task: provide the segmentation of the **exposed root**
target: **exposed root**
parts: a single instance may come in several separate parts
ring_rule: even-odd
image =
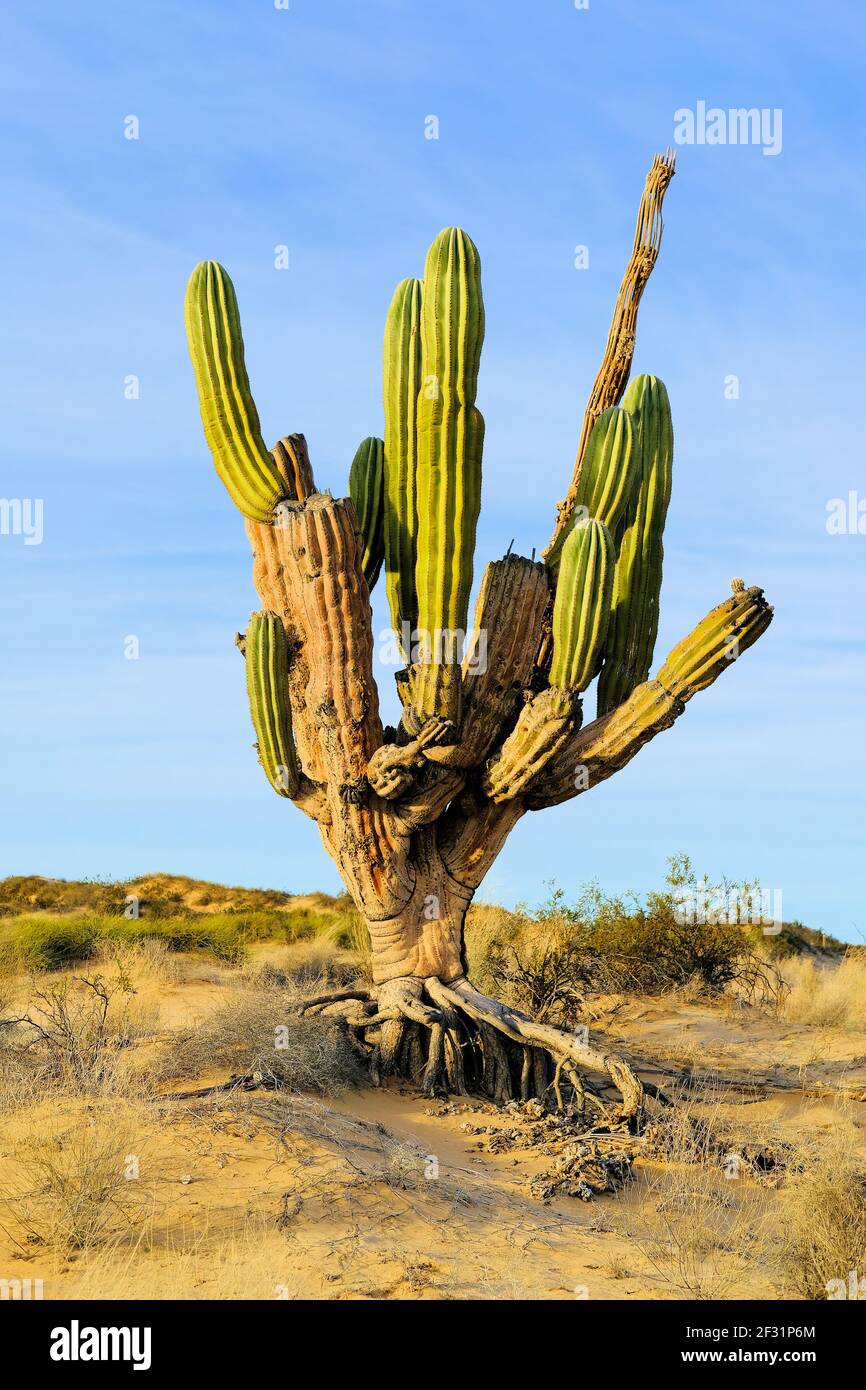
[[[398,979],[376,987],[339,990],[304,1002],[300,1012],[329,1013],[345,1026],[353,1048],[366,1057],[375,1084],[391,1075],[400,1075],[422,1087],[427,1096],[479,1093],[502,1105],[512,1101],[538,1100],[544,1105],[598,1127],[623,1128],[634,1134],[643,1128],[647,1098],[664,1099],[652,1085],[644,1086],[621,1056],[601,1052],[589,1043],[584,1029],[572,1034],[479,993],[465,977],[446,984],[434,977]]]

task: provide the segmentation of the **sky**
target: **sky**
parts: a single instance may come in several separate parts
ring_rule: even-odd
[[[244,528],[215,474],[204,443],[183,331],[184,284],[199,259],[219,259],[237,286],[251,380],[266,439],[304,431],[320,485],[342,496],[357,442],[382,430],[380,337],[395,283],[422,272],[425,249],[442,226],[463,225],[481,251],[487,324],[477,402],[488,423],[475,581],[490,558],[543,548],[570,477],[584,404],[599,364],[651,157],[686,131],[682,111],[760,109],[774,138],[760,143],[683,143],[665,204],[662,254],[641,305],[634,370],[658,374],[670,391],[676,442],[656,661],[728,592],[732,576],[763,587],[776,612],[770,632],[621,774],[567,805],[522,819],[481,890],[487,901],[538,903],[552,880],[570,897],[594,879],[612,893],[658,886],[669,854],[686,852],[701,873],[751,879],[782,895],[783,915],[854,941],[864,936],[866,549],[863,395],[864,70],[866,21],[857,3],[616,0],[364,0],[199,0],[195,5],[7,0],[2,21],[0,499],[42,504],[41,544],[8,516],[0,538],[0,873],[120,879],[155,870],[299,892],[340,887],[312,823],[271,792],[256,762],[236,634],[257,604]],[[852,493],[851,523],[828,531],[828,506]],[[396,713],[392,669],[378,670],[386,716]],[[381,580],[374,597],[374,631],[387,627]]]

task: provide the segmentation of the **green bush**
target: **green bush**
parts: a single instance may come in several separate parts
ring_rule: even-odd
[[[708,920],[681,910],[684,892],[698,899],[702,887],[684,855],[671,859],[665,889],[642,898],[607,895],[596,884],[585,888],[575,904],[568,906],[561,891],[555,889],[542,908],[509,913],[501,909],[475,909],[467,926],[467,951],[470,977],[482,988],[548,1021],[569,1026],[589,993],[656,994],[688,984],[717,994],[736,981],[754,997],[772,996],[778,987],[776,972],[759,960],[754,947],[761,940],[760,929],[724,920]]]
[[[58,969],[71,962],[87,959],[91,955],[99,936],[99,919],[88,916],[22,916],[0,923],[0,973],[15,973]]]

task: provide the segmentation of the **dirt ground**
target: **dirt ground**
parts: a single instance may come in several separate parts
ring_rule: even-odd
[[[555,1170],[563,1146],[518,1106],[502,1112],[477,1100],[429,1100],[406,1086],[348,1088],[330,1098],[255,1090],[177,1100],[178,1086],[164,1083],[157,1098],[34,1098],[0,1115],[0,1197],[26,1138],[68,1119],[127,1126],[140,1171],[141,1202],[132,1216],[127,1210],[94,1248],[62,1252],[17,1226],[14,1200],[0,1215],[0,1277],[41,1282],[44,1298],[183,1298],[603,1300],[715,1297],[786,1298],[776,1255],[780,1235],[779,1180],[774,1174],[694,1165],[675,1151],[663,1157],[642,1141],[620,1140],[634,1160],[631,1177],[620,1190],[584,1199],[538,1196],[540,1180]],[[599,1000],[593,1039],[651,1064],[659,1084],[687,1084],[690,1111],[762,1145],[799,1150],[828,1135],[866,1157],[866,1032],[806,1028],[732,1002],[721,1007],[671,1000]],[[186,956],[173,963],[171,979],[137,979],[137,1006],[151,1015],[155,1035],[198,1026],[233,987],[233,969]],[[183,1088],[198,1091],[226,1077],[204,1073]],[[287,948],[263,946],[259,963]]]

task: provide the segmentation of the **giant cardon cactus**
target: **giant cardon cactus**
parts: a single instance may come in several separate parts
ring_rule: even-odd
[[[617,772],[767,629],[773,615],[760,590],[734,581],[734,592],[695,627],[650,679],[662,578],[662,535],[670,495],[673,440],[667,391],[655,376],[630,377],[638,304],[659,252],[662,201],[675,168],[668,154],[652,162],[602,364],[586,407],[574,474],[543,561],[509,554],[485,568],[467,642],[475,533],[480,505],[484,423],[476,404],[484,318],[478,250],[463,230],[442,230],[428,251],[423,280],[401,280],[387,316],[384,339],[384,439],[368,436],[354,455],[346,498],[316,489],[303,435],[289,435],[267,450],[247,378],[236,296],[226,271],[209,261],[194,269],[186,295],[186,323],[206,435],[220,477],[246,520],[260,605],[241,641],[259,758],[273,788],[313,817],[369,933],[373,978],[304,1006],[334,1015],[379,1076],[396,1070],[434,1090],[483,1090],[498,1098],[570,1093],[639,1121],[646,1093],[627,1064],[586,1041],[480,994],[466,976],[463,934],[468,903],[519,818],[576,796]],[[395,675],[403,713],[397,729],[383,728],[374,678],[370,594],[381,568],[404,665]],[[583,701],[597,677],[597,718],[583,725]]]

